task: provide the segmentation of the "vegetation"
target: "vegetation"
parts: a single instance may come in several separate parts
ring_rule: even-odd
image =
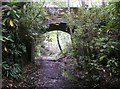
[[[119,3],[109,3],[108,5],[100,7],[88,8],[87,10],[83,8],[79,9],[78,13],[77,14],[77,19],[74,19],[74,22],[70,22],[70,26],[71,25],[75,24],[76,28],[74,33],[73,34],[73,45],[74,47],[72,52],[71,55],[72,56],[77,60],[78,69],[81,70],[81,69],[87,72],[84,73],[87,73],[87,76],[91,75],[88,80],[93,79],[89,82],[94,82],[96,83],[91,86],[95,86],[97,82],[101,85],[97,85],[97,86],[101,86],[105,84],[104,83],[100,83],[100,80],[105,81],[107,78],[111,80],[111,78],[119,77],[120,72],[119,70],[120,58],[119,53],[120,55],[120,39],[119,32],[120,34],[119,26],[119,22],[118,20],[120,19],[119,16]],[[71,14],[71,18],[75,18],[76,15],[75,14]]]
[[[107,87],[108,87],[107,84],[112,85],[109,87],[120,87],[119,85],[120,73],[120,38],[120,2],[113,2],[109,3],[105,3],[101,6],[97,7],[96,6],[92,7],[87,7],[83,6],[77,9],[77,13],[69,7],[68,8],[68,12],[63,12],[61,17],[66,18],[68,19],[67,27],[69,31],[69,33],[71,37],[71,43],[68,43],[66,48],[62,49],[63,46],[61,46],[60,42],[59,42],[63,35],[58,32],[58,31],[55,33],[59,48],[60,48],[62,55],[64,55],[70,58],[70,59],[75,62],[69,62],[68,65],[73,64],[74,68],[69,71],[74,71],[78,74],[74,74],[75,78],[77,77],[77,82],[81,81],[81,77],[82,76],[78,75],[81,71],[82,73],[84,81],[83,82],[87,83],[91,88],[102,87],[100,88]],[[48,38],[49,41],[49,35],[43,35],[44,33],[49,32],[47,29],[51,30],[48,25],[44,25],[44,23],[52,17],[57,17],[57,15],[55,14],[51,15],[47,12],[51,10],[49,9],[42,8],[45,2],[41,3],[25,2],[3,2],[1,7],[0,8],[2,8],[2,22],[0,22],[2,26],[2,35],[0,35],[0,41],[2,41],[2,76],[5,76],[10,79],[19,81],[19,83],[23,79],[22,75],[24,67],[30,63],[34,63],[35,54],[36,56],[42,49],[42,47],[38,47],[43,45],[42,42]],[[54,23],[52,24],[57,26],[60,24],[58,23]],[[66,29],[63,31],[66,32]],[[66,38],[70,38],[68,37],[66,36]],[[64,42],[63,40],[61,43]],[[40,48],[40,51],[39,50],[38,48]],[[61,14],[60,11],[59,14]],[[50,15],[51,17],[48,16]],[[55,29],[58,30],[60,29]]]
[[[11,79],[15,79],[17,80],[21,79],[21,69],[19,65],[21,65],[18,63],[21,63],[21,59],[23,54],[26,53],[26,48],[23,43],[24,42],[20,42],[18,35],[18,24],[20,17],[20,7],[16,7],[15,5],[21,6],[21,3],[8,3],[8,5],[5,4],[7,3],[3,3],[2,10],[3,17],[2,24],[3,25],[2,32],[3,35],[1,41],[2,39],[2,51],[3,59],[2,57],[3,61],[2,65],[3,71],[3,75],[4,75]]]

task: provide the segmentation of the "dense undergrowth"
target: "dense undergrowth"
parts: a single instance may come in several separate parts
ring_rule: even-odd
[[[36,37],[37,35],[38,37],[40,33],[40,31],[38,35],[37,33],[39,32],[35,30],[39,27],[35,25],[39,25],[42,23],[42,19],[40,22],[39,20],[43,18],[41,15],[42,10],[41,8],[42,4],[37,4],[36,2],[33,6],[33,3],[27,2],[2,2],[2,7],[1,5],[2,13],[2,23],[1,21],[2,29],[2,36],[0,36],[0,40],[2,41],[2,66],[3,76],[5,76],[9,78],[10,79],[20,81],[22,80],[22,70],[24,66],[31,62],[33,62],[34,57],[35,53],[33,53],[34,49],[34,45],[37,44],[37,40],[35,43]],[[39,5],[37,8],[34,6]],[[32,12],[34,11],[35,13]],[[38,43],[40,43],[39,41]],[[42,41],[42,38],[41,39]]]
[[[72,57],[76,59],[77,65],[75,69],[75,71],[77,67],[77,70],[82,71],[80,70],[84,71],[84,78],[87,78],[89,83],[91,87],[107,87],[107,84],[111,86],[109,87],[114,87],[119,88],[120,86],[119,87],[120,69],[119,71],[120,65],[120,22],[119,23],[120,18],[119,14],[120,12],[120,3],[118,2],[114,3],[110,3],[107,5],[99,7],[89,8],[87,10],[83,8],[79,9],[77,15],[71,13],[71,15],[72,21],[71,19],[68,25],[73,25],[74,23],[76,28],[75,31],[72,35],[73,44],[73,48],[71,52],[71,48],[70,51],[68,46],[68,55],[70,54]]]

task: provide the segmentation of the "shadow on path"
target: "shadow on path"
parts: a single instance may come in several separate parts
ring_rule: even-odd
[[[38,80],[36,82],[35,80],[36,89],[41,89],[39,88],[44,89],[74,89],[74,85],[73,85],[72,81],[71,81],[63,76],[63,72],[64,68],[63,67],[64,63],[62,62],[60,62],[56,60],[57,61],[53,60],[49,60],[49,56],[48,58],[46,57],[47,60],[44,59],[43,61],[42,56],[40,59],[36,59],[35,63],[36,63],[37,66],[38,64],[38,70],[36,71],[38,76]]]

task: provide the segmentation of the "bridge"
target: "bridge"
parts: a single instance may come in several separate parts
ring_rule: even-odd
[[[40,29],[45,29],[44,28],[44,27],[48,27],[44,30],[43,31],[43,33],[51,31],[59,30],[60,31],[66,32],[70,34],[70,29],[68,25],[66,24],[68,24],[68,20],[65,18],[63,13],[67,13],[68,12],[67,8],[61,8],[63,9],[54,8],[58,10],[57,11],[53,13],[50,13],[49,9],[51,10],[50,6],[48,9],[47,7],[46,9],[48,14],[49,15],[45,16],[46,20],[47,21],[43,23],[42,26],[43,28]],[[76,14],[78,9],[79,8],[70,8],[71,12],[72,10],[74,14]],[[73,33],[75,28],[75,26],[72,30]],[[54,9],[53,7],[52,9]]]
[[[44,32],[43,33],[51,31],[59,30],[60,31],[66,32],[70,34],[70,29],[67,24],[67,20],[66,22],[65,19],[61,18],[55,18],[57,19],[53,19],[49,20],[42,25],[43,27],[47,27],[44,31],[43,29]]]
[[[68,20],[63,16],[62,12],[67,13],[67,8],[63,8],[63,9],[59,11],[61,13],[57,13],[57,12],[53,14],[52,14],[48,12],[48,14],[49,15],[45,16],[46,20],[42,25],[43,26],[38,27],[38,29],[43,31],[43,34],[47,32],[59,30],[60,31],[62,31],[70,34],[70,29],[68,25],[66,24],[68,24]],[[35,49],[34,45],[35,39],[34,40],[31,36],[31,34],[28,30],[24,30],[29,28],[27,28],[23,25],[20,25],[19,29],[21,29],[17,31],[19,31],[19,38],[26,46],[27,53],[26,55],[26,59],[33,61],[32,59],[34,59],[34,47]],[[73,9],[73,12],[74,10],[76,14],[78,8],[72,8],[71,7],[71,11]],[[74,29],[72,29],[72,32],[74,32]]]

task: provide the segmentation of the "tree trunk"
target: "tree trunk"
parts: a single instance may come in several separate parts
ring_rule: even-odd
[[[105,0],[102,0],[102,6],[105,6]]]
[[[73,21],[71,16],[70,13],[71,15],[70,4],[70,0],[68,0],[68,8],[69,20],[69,26],[71,38],[72,46],[73,49],[74,47],[73,42],[74,44],[73,37],[73,32],[72,31],[73,27],[71,25],[71,21]]]
[[[85,8],[86,5],[84,0],[81,0],[82,7]]]
[[[59,38],[59,34],[57,30],[57,40],[59,48],[62,54],[63,54],[63,53],[60,43]]]

